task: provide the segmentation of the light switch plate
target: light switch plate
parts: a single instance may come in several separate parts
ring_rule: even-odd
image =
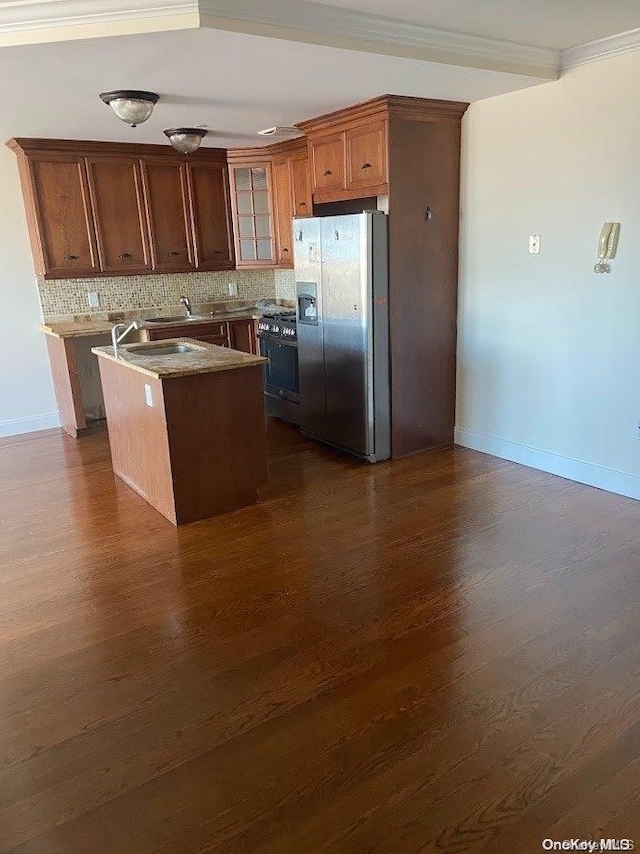
[[[149,384],[144,384],[145,394],[145,398],[147,406],[153,407],[153,398],[152,389]]]
[[[100,307],[100,303],[99,294],[96,292],[88,292],[86,296],[87,296],[87,300],[89,307],[93,309],[97,309]]]
[[[540,254],[541,246],[541,235],[535,234],[530,236],[529,241],[529,253],[533,255]]]

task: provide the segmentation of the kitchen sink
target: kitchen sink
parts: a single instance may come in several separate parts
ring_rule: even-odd
[[[152,346],[147,345],[136,347],[131,346],[127,348],[127,352],[137,355],[150,357],[191,353],[195,352],[195,348],[182,344],[176,344],[174,345]]]
[[[157,323],[180,323],[187,322],[211,320],[211,315],[196,315],[188,316],[182,315],[180,316],[167,316],[152,318],[147,320],[146,323],[154,324]]]

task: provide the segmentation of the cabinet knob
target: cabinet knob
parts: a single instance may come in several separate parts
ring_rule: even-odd
[[[331,170],[327,170],[324,172],[324,176],[331,176],[333,174]]]
[[[371,168],[371,164],[367,162],[368,163],[364,163],[361,168],[364,170],[364,169],[368,169]]]
[[[79,260],[79,256],[68,254],[70,255],[65,255],[63,260],[68,261],[72,261]]]
[[[131,253],[123,253],[119,255],[120,260],[121,259],[127,259],[132,257]]]

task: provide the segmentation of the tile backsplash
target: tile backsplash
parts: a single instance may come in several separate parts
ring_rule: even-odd
[[[294,299],[284,295],[284,291],[295,291],[292,272],[267,270],[238,270],[234,271],[171,274],[62,280],[38,280],[38,286],[41,306],[44,319],[57,316],[86,314],[92,311],[86,298],[89,292],[99,293],[99,311],[125,311],[133,309],[158,308],[177,306],[181,295],[187,295],[194,304],[230,299],[228,284],[235,282],[238,287],[237,298],[242,300],[273,299],[277,296],[276,277],[283,274],[291,277],[291,284],[280,285],[284,299]]]
[[[293,270],[275,270],[275,292],[277,299],[296,301],[295,275]]]

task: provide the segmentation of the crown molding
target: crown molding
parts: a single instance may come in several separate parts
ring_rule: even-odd
[[[561,52],[530,47],[479,37],[432,29],[411,23],[303,0],[271,0],[268,4],[261,0],[200,0],[201,26],[363,51],[517,74],[547,79],[558,79]]]
[[[0,46],[5,46],[147,32],[199,27],[199,0],[102,0],[98,3],[93,0],[0,0]]]
[[[630,52],[640,50],[640,27],[623,33],[586,43],[572,48],[566,49],[562,52],[562,68],[563,72],[582,65]]]

